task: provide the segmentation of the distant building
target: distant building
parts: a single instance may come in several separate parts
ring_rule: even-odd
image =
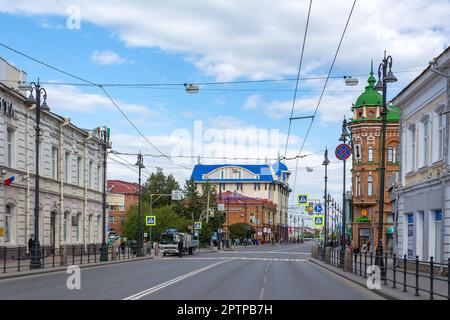
[[[191,177],[194,181],[200,193],[202,190],[202,186],[207,182],[215,186],[218,193],[224,193],[228,191],[237,192],[248,197],[258,199],[271,201],[276,207],[276,211],[273,218],[275,241],[288,240],[288,201],[291,190],[288,183],[290,172],[284,163],[279,161],[273,164],[243,165],[224,164],[210,165],[199,164],[195,166]]]
[[[436,58],[439,72],[444,73],[445,76],[433,72],[429,66],[415,79],[409,84],[393,99],[393,103],[401,108],[402,114],[400,134],[401,138],[401,168],[399,177],[391,182],[397,186],[393,199],[397,199],[398,215],[396,220],[398,241],[397,242],[397,254],[413,259],[417,256],[422,260],[427,260],[432,256],[436,262],[446,262],[450,255],[450,177],[449,136],[450,80],[445,79],[450,77],[450,46]]]
[[[257,239],[262,242],[271,242],[274,237],[275,230],[274,219],[276,211],[276,205],[271,201],[264,199],[258,199],[245,196],[236,192],[227,191],[217,196],[216,202],[224,205],[225,209],[224,214],[224,230],[227,231],[229,226],[238,223],[246,223],[252,226],[256,232],[253,237],[253,239]]]
[[[39,238],[41,245],[48,247],[58,247],[63,244],[77,244],[100,243],[102,238],[102,194],[104,189],[103,182],[103,153],[101,141],[94,130],[86,130],[77,127],[68,119],[46,110],[41,110],[40,167],[40,195]],[[26,103],[29,92],[23,92],[18,90],[18,81],[26,81],[26,74],[0,58],[0,245],[8,247],[25,247],[34,231],[34,205],[35,139],[35,108]],[[51,108],[52,97],[50,95],[47,101]],[[7,183],[12,176],[14,179],[11,184]]]
[[[132,183],[120,180],[107,180],[108,196],[107,200],[109,211],[109,219],[108,223],[110,230],[110,235],[123,235],[123,229],[126,218],[126,213],[132,205],[138,204],[139,198],[139,184],[135,183]]]
[[[375,79],[372,66],[366,89],[358,98],[352,108],[353,116],[348,125],[351,135],[351,142],[353,147],[352,160],[352,184],[353,188],[351,201],[352,207],[351,213],[353,217],[352,236],[352,244],[354,248],[361,248],[364,243],[370,242],[371,251],[377,246],[378,240],[379,198],[380,184],[379,186],[381,157],[382,95],[374,89]],[[386,162],[386,177],[399,170],[400,151],[399,146],[399,120],[400,116],[397,108],[391,106],[387,114],[386,137],[386,152],[385,156]],[[383,217],[382,243],[383,247],[393,248],[393,222],[392,207],[389,197],[387,188],[385,188],[385,199]]]

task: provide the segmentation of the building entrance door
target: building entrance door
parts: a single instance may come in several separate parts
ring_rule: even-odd
[[[361,228],[359,229],[358,246],[361,251],[363,245],[366,244],[368,244],[369,241],[371,236],[371,232],[369,228]]]

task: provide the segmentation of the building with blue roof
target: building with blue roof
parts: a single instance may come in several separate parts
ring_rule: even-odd
[[[196,185],[199,192],[201,192],[204,184],[207,183],[214,184],[219,195],[227,191],[239,193],[252,198],[263,199],[271,201],[276,205],[276,213],[273,222],[276,228],[276,240],[288,239],[288,201],[291,190],[289,186],[289,177],[291,173],[285,164],[280,161],[270,164],[197,164],[193,169],[191,177]]]

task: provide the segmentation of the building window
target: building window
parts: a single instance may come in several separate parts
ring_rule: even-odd
[[[254,190],[260,190],[260,183],[255,183],[254,186]]]
[[[66,183],[70,183],[70,154],[69,152],[65,152],[64,167],[64,180]]]
[[[109,219],[110,224],[111,223],[115,223],[115,216],[110,216]]]
[[[373,147],[369,147],[368,150],[368,162],[373,162]]]
[[[394,159],[394,153],[393,149],[394,151],[393,147],[389,146],[391,147],[388,147],[388,157],[387,161],[390,163],[392,163]]]
[[[102,168],[103,167],[99,166],[97,168],[97,174],[96,179],[97,177],[97,182],[98,190],[101,191],[103,190],[102,185]]]
[[[81,219],[81,215],[79,212],[76,217],[77,221],[76,230],[76,241],[79,242],[80,242],[80,225]]]
[[[82,185],[82,159],[83,158],[79,157],[77,159],[77,185],[80,186]]]
[[[221,175],[221,179],[224,179],[224,172],[225,171],[221,170],[220,175]]]
[[[7,242],[12,242],[13,236],[13,207],[10,205],[6,205],[5,218],[5,229],[4,234],[5,236],[4,241]]]
[[[9,167],[13,167],[14,159],[14,133],[13,129],[9,128],[7,128],[7,166]]]
[[[428,164],[429,160],[429,142],[430,138],[429,134],[430,128],[430,122],[427,118],[423,123],[423,153],[424,151],[423,157],[424,161],[423,164],[424,166]]]
[[[265,185],[265,190],[267,190],[267,183],[263,184]]]
[[[414,127],[410,129],[411,148],[411,152],[410,157],[411,157],[410,161],[411,165],[410,171],[412,171],[415,169],[416,165],[415,161],[416,151],[416,145],[415,141],[416,137],[416,131],[415,127]]]
[[[444,155],[444,151],[445,135],[445,128],[446,124],[445,121],[445,114],[441,113],[440,115],[439,113],[439,118],[438,141],[439,145],[438,146],[439,150],[438,155],[439,153],[439,159],[442,159]]]
[[[57,148],[53,146],[52,149],[52,164],[51,162],[52,170],[52,177],[54,180],[58,180],[58,150]]]
[[[91,190],[92,189],[93,179],[93,161],[91,160],[89,161],[88,180],[89,178],[88,185]]]
[[[372,175],[369,175],[368,178],[368,196],[372,196],[373,194],[373,179]]]

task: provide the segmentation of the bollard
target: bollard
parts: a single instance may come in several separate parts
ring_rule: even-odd
[[[434,277],[433,268],[433,257],[430,257],[430,300],[434,300],[433,293],[433,275]]]
[[[415,266],[416,264],[416,272],[415,274],[416,278],[415,295],[415,296],[419,296],[419,289],[418,291],[419,285],[419,257],[420,256],[416,255]]]
[[[407,256],[405,253],[403,260],[404,264],[402,265],[404,265],[403,270],[404,280],[403,278],[404,282],[404,285],[403,292],[407,292],[406,275],[406,268],[407,260]]]

